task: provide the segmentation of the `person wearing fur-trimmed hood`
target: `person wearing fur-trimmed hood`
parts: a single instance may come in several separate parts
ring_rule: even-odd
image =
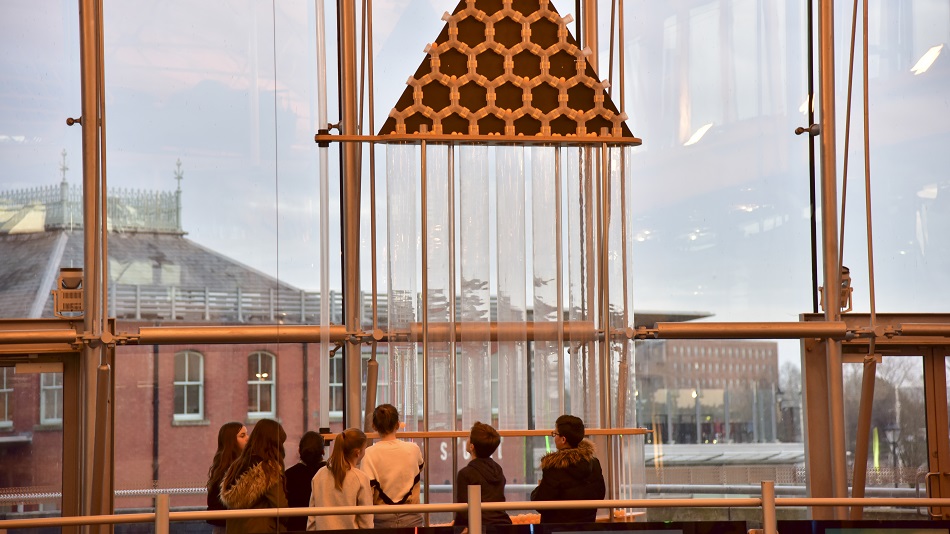
[[[542,478],[531,494],[531,501],[585,500],[604,500],[606,488],[600,463],[595,454],[594,443],[584,438],[585,427],[582,420],[574,416],[562,415],[556,421],[555,430],[552,434],[557,449],[541,457]],[[594,522],[596,518],[596,509],[572,509],[540,510],[540,523],[567,523]]]
[[[231,466],[222,480],[220,496],[227,509],[284,508],[289,505],[286,496],[284,466],[284,445],[287,435],[279,423],[270,419],[263,419],[257,422],[241,455]],[[227,519],[226,534],[269,533],[286,532],[286,519],[271,516]]]

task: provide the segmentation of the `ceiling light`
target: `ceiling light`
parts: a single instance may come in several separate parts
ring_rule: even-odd
[[[943,47],[943,43],[931,48],[925,53],[923,55],[912,68],[911,70],[916,75],[922,74],[930,68],[939,55]]]
[[[684,146],[689,146],[694,144],[698,142],[706,133],[713,125],[713,123],[707,123],[698,129],[684,144]]]

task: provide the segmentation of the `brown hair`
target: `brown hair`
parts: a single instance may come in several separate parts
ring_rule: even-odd
[[[364,447],[367,441],[365,433],[357,428],[349,428],[339,433],[335,438],[333,444],[333,448],[326,467],[330,472],[334,479],[336,488],[342,491],[345,478],[348,470],[351,468],[350,461],[354,454]]]
[[[493,454],[500,444],[500,436],[497,430],[489,425],[476,421],[471,428],[469,441],[473,446],[476,458],[488,458]]]
[[[387,435],[395,432],[398,427],[399,421],[399,414],[396,408],[390,404],[383,404],[376,407],[373,413],[372,424],[374,430],[381,434]]]
[[[250,435],[247,445],[240,455],[226,472],[221,484],[222,488],[228,488],[248,470],[258,464],[268,462],[276,462],[280,467],[280,476],[283,483],[284,442],[287,436],[280,423],[271,419],[261,419],[256,424]]]
[[[221,481],[227,470],[234,461],[240,455],[241,451],[237,443],[237,436],[244,426],[242,423],[232,421],[221,426],[218,433],[217,442],[217,449],[208,472],[208,480],[206,485],[209,490],[216,490],[215,486]]]
[[[325,451],[325,441],[322,435],[313,431],[308,431],[302,437],[299,443],[298,453],[302,461],[307,465],[311,467],[316,467],[323,459]]]

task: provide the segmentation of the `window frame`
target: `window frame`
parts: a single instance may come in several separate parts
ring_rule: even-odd
[[[174,364],[177,375],[178,361],[179,357],[185,357],[185,380],[177,380],[177,377],[173,377],[173,421],[204,421],[204,355],[196,350],[187,350],[176,352]],[[189,387],[198,386],[198,413],[179,413],[177,410],[176,401],[179,388],[183,388],[184,398],[184,409],[187,410],[188,404],[188,395]],[[191,380],[191,376],[189,363],[191,360],[190,356],[197,356],[198,366],[198,376],[197,380]]]
[[[3,400],[0,404],[2,411],[0,411],[0,429],[11,429],[13,426],[13,415],[11,405],[14,390],[11,378],[7,376],[15,373],[8,373],[8,369],[13,371],[14,367],[0,367],[0,396]]]
[[[276,418],[277,408],[277,401],[276,374],[277,360],[275,355],[267,351],[260,350],[255,351],[248,355],[247,363],[248,367],[248,377],[247,381],[248,389],[248,409],[247,416],[249,420],[257,420],[265,418]],[[255,357],[258,371],[263,367],[262,363],[265,357],[270,360],[270,376],[261,377],[261,373],[256,373],[258,380],[251,380],[252,370],[252,362]],[[270,410],[261,410],[261,395],[262,387],[269,387],[270,391]],[[257,391],[256,402],[257,410],[251,410],[251,392],[253,387]]]
[[[40,373],[40,394],[39,398],[40,424],[50,426],[61,426],[63,423],[63,372],[55,372],[53,373]],[[55,408],[58,413],[51,417],[47,413],[47,401],[50,394],[54,395],[54,404]],[[53,384],[48,385],[46,382],[49,376],[53,376]],[[56,403],[56,396],[58,396],[58,403]],[[58,375],[58,383],[56,378]]]

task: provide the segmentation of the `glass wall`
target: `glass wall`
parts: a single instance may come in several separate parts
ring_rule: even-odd
[[[613,460],[620,482],[640,491],[644,484],[755,484],[770,472],[781,483],[802,485],[800,346],[798,340],[616,342],[603,356],[612,404],[606,421],[596,394],[601,368],[585,365],[576,339],[528,343],[526,332],[509,341],[486,342],[490,320],[531,324],[589,320],[600,311],[575,306],[586,252],[572,234],[551,232],[559,208],[565,229],[577,229],[580,156],[565,148],[561,197],[552,192],[553,149],[467,147],[430,149],[428,171],[450,180],[428,182],[428,227],[422,222],[420,148],[364,147],[359,271],[363,328],[373,329],[371,283],[375,272],[381,328],[403,330],[422,320],[422,271],[428,270],[428,320],[468,322],[459,339],[428,345],[431,427],[465,430],[478,419],[505,429],[547,429],[558,412],[583,414],[592,427],[642,427],[653,431],[644,438],[624,438]],[[110,311],[126,334],[145,326],[340,324],[342,283],[339,151],[318,149],[312,135],[338,118],[336,4],[304,1],[104,2],[106,165],[110,207]],[[808,140],[792,133],[808,121],[806,4],[797,1],[703,0],[675,3],[625,0],[624,40],[609,54],[607,9],[603,9],[599,76],[613,76],[610,96],[629,116],[628,125],[644,144],[606,158],[628,176],[607,232],[616,247],[607,254],[611,305],[629,314],[606,319],[619,331],[660,321],[791,321],[814,309],[809,177]],[[288,429],[288,467],[302,432],[343,425],[342,353],[329,343],[269,343],[258,345],[128,346],[116,357],[116,458],[119,507],[149,506],[149,498],[135,491],[156,487],[196,489],[175,506],[197,506],[220,424],[275,416]],[[66,127],[65,118],[79,116],[78,14],[74,3],[12,2],[0,21],[0,86],[6,96],[0,102],[0,280],[0,317],[49,318],[48,290],[56,268],[82,266],[80,126]],[[869,113],[876,306],[880,310],[940,311],[948,296],[946,230],[948,109],[945,104],[950,8],[939,0],[897,2],[870,2]],[[360,131],[375,134],[441,30],[455,1],[374,1],[372,39],[358,46],[373,51],[373,79],[365,78]],[[843,260],[852,273],[855,311],[870,309],[860,110],[855,100],[851,132]],[[415,341],[381,347],[378,401],[400,405],[410,430],[423,426],[422,343]],[[527,495],[547,439],[506,440],[501,450],[514,501]],[[749,462],[767,471],[711,470],[700,479],[685,478],[698,447],[753,459],[788,453],[785,463]],[[839,162],[843,154],[850,12],[843,3],[836,14],[836,73]],[[464,456],[462,444],[446,440],[428,446],[433,493],[445,492]],[[22,431],[12,414],[18,381],[0,381],[0,439]],[[56,410],[36,404],[34,425],[55,421]],[[36,392],[55,396],[56,376],[35,383]],[[370,236],[371,208],[376,207],[375,265]],[[193,464],[175,465],[185,444],[192,453]],[[656,479],[635,479],[643,462]],[[117,446],[144,435],[153,437],[138,446]],[[428,266],[422,265],[422,235],[428,244]],[[555,4],[566,15],[573,2]]]

